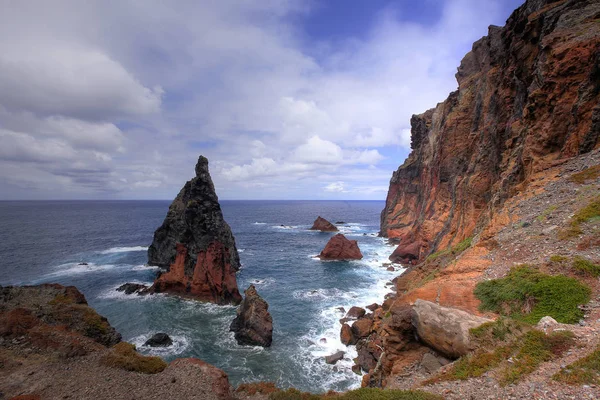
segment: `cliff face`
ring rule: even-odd
[[[600,130],[600,2],[589,0],[529,0],[511,15],[505,27],[490,26],[488,35],[475,43],[471,52],[464,57],[456,75],[459,88],[435,108],[412,117],[412,152],[401,167],[393,174],[385,206],[381,216],[381,235],[400,241],[400,245],[391,257],[393,261],[417,263],[430,253],[455,245],[479,232],[508,198],[527,187],[530,176],[598,147]]]
[[[155,231],[153,243],[148,250],[149,264],[169,269],[169,271],[159,276],[150,289],[154,292],[170,292],[220,304],[237,304],[242,300],[238,290],[235,273],[240,267],[239,257],[230,227],[224,220],[208,167],[208,160],[201,155],[195,168],[196,177],[186,183],[171,205],[163,224]]]

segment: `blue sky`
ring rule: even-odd
[[[410,149],[410,116],[433,107],[457,87],[454,75],[461,59],[475,40],[486,34],[488,24],[502,25],[521,1],[507,0],[355,0],[173,1],[62,1],[50,2],[25,0],[0,4],[0,199],[171,199],[193,174],[195,161],[200,154],[207,156],[220,199],[384,199],[392,172],[404,161]]]

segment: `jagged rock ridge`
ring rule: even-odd
[[[208,168],[208,160],[201,155],[195,168],[196,176],[186,183],[170,206],[163,224],[155,231],[152,245],[148,249],[149,263],[169,270],[157,278],[150,290],[154,292],[170,292],[220,304],[237,304],[242,300],[238,289],[235,274],[240,268],[240,262],[234,238],[229,225],[225,222]]]
[[[411,153],[402,166],[393,174],[385,206],[381,216],[381,235],[401,242],[391,260],[402,262],[416,262],[432,252],[454,245],[475,234],[493,217],[495,212],[516,192],[524,189],[533,174],[598,147],[600,132],[600,2],[586,0],[529,0],[512,14],[504,27],[490,26],[488,35],[475,43],[472,50],[463,59],[456,75],[459,88],[435,108],[412,117]]]

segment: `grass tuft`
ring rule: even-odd
[[[417,390],[386,390],[375,388],[363,388],[343,393],[338,393],[332,392],[322,395],[318,395],[301,392],[293,388],[283,391],[279,391],[269,395],[269,400],[321,400],[325,399],[348,400],[443,400],[441,396]]]
[[[103,357],[102,362],[104,365],[129,371],[151,374],[159,373],[165,369],[168,365],[159,357],[154,357],[144,356],[137,353],[134,345],[126,342],[120,342],[113,347],[110,353]]]
[[[455,256],[461,253],[470,247],[471,247],[473,238],[469,237],[448,249],[442,250],[431,254],[427,257],[426,261],[434,261],[439,258],[451,255]]]
[[[600,384],[600,346],[594,352],[587,356],[578,360],[564,368],[563,368],[553,376],[553,379],[557,381],[569,384]]]
[[[596,264],[593,262],[585,258],[577,256],[573,260],[573,267],[577,272],[595,277],[600,277],[600,265]]]
[[[586,206],[576,212],[571,219],[570,227],[559,232],[558,237],[562,240],[566,240],[578,236],[583,233],[581,225],[588,222],[600,220],[600,196],[599,196]]]
[[[552,276],[544,274],[526,265],[513,268],[505,278],[480,282],[476,287],[474,293],[481,302],[480,309],[484,311],[490,311],[533,324],[537,323],[541,318],[547,315],[562,323],[577,323],[583,316],[583,312],[577,307],[590,301],[591,289],[574,278],[562,276]]]
[[[586,181],[596,179],[600,176],[600,165],[596,165],[586,169],[578,173],[573,174],[569,179],[570,181],[575,183],[582,184],[586,183]]]

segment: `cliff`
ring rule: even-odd
[[[458,89],[434,108],[412,118],[411,154],[392,176],[384,210],[381,215],[381,235],[399,241],[399,247],[390,259],[398,262],[415,263],[432,253],[454,245],[481,232],[507,200],[516,193],[525,190],[535,174],[598,147],[600,131],[600,5],[597,1],[581,0],[529,0],[511,15],[504,27],[490,26],[488,35],[476,42],[462,61],[457,73]]]
[[[201,155],[195,168],[196,176],[186,183],[170,206],[163,224],[155,231],[153,241],[148,250],[148,264],[169,269],[157,278],[151,289],[152,292],[169,292],[219,304],[239,304],[242,299],[238,289],[235,274],[240,268],[239,256],[230,227],[224,220],[220,206],[208,168],[208,160]]]

